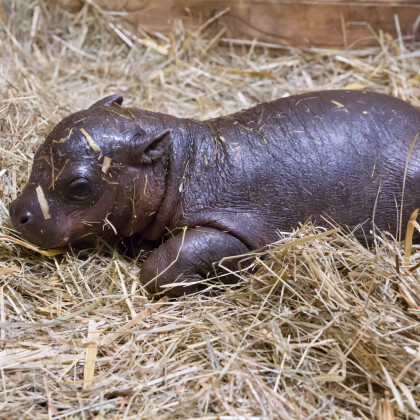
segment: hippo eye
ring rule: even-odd
[[[69,186],[69,194],[72,198],[79,199],[83,199],[88,197],[91,191],[91,187],[88,179],[84,178],[78,178],[71,182]]]

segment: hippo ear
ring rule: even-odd
[[[119,93],[111,95],[110,95],[103,98],[92,105],[91,108],[99,106],[112,106],[113,104],[122,105],[123,99],[123,95]]]
[[[130,140],[131,154],[136,163],[147,164],[151,163],[152,161],[160,159],[165,154],[169,147],[171,134],[171,129],[163,129],[151,133],[141,134],[137,134]]]

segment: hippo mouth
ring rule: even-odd
[[[33,244],[41,248],[47,249],[56,248],[66,248],[70,245],[73,245],[77,247],[83,246],[88,246],[93,243],[95,236],[92,232],[88,232],[72,231],[68,223],[64,230],[48,229],[26,229],[25,226],[18,225],[12,221],[14,228],[24,236],[24,238]]]
[[[77,210],[66,215],[62,214],[47,218],[40,216],[37,207],[32,202],[28,206],[24,206],[24,201],[19,198],[11,203],[9,211],[13,227],[24,236],[26,240],[42,248],[64,248],[71,244],[76,244],[82,242],[88,242],[91,235],[91,226],[78,220],[77,216],[80,212]]]

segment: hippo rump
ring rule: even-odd
[[[122,106],[123,97],[118,94],[106,97],[85,110],[70,115],[56,125],[36,153],[29,182],[20,195],[10,206],[11,219],[15,228],[29,240],[42,247],[60,247],[80,242],[91,236],[103,236],[110,232],[124,237],[136,234],[149,241],[161,240],[160,246],[153,250],[141,267],[141,280],[149,291],[175,296],[196,291],[203,278],[213,274],[213,264],[225,257],[246,253],[278,239],[277,231],[291,230],[311,217],[317,224],[326,225],[328,218],[338,224],[352,229],[358,226],[356,236],[370,239],[375,228],[397,234],[401,208],[403,230],[412,211],[420,205],[420,142],[416,143],[420,130],[420,111],[404,101],[386,95],[361,91],[336,90],[307,93],[262,104],[234,114],[205,121],[177,118],[170,115]]]

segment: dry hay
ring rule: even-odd
[[[279,242],[264,253],[257,254],[258,273],[241,276],[241,287],[174,300],[151,300],[140,287],[138,264],[105,247],[78,257],[72,251],[50,258],[19,245],[9,223],[7,206],[27,180],[34,151],[50,128],[66,114],[87,106],[105,94],[122,91],[127,104],[183,116],[207,118],[225,114],[256,103],[311,89],[360,88],[390,93],[420,106],[420,44],[408,38],[393,39],[385,33],[374,34],[378,46],[358,51],[356,43],[348,51],[263,49],[256,43],[237,47],[227,39],[205,40],[206,28],[197,33],[187,33],[178,22],[169,37],[159,36],[156,43],[143,33],[128,34],[118,17],[87,4],[78,16],[67,15],[52,2],[3,1],[0,11],[0,76],[0,279],[0,418],[119,418],[288,419],[419,418],[420,410],[419,272],[414,265],[420,260],[420,254],[415,248],[405,260],[403,248],[389,236],[378,237],[376,246],[369,251],[348,235],[316,229],[309,224],[290,234],[279,233]]]

